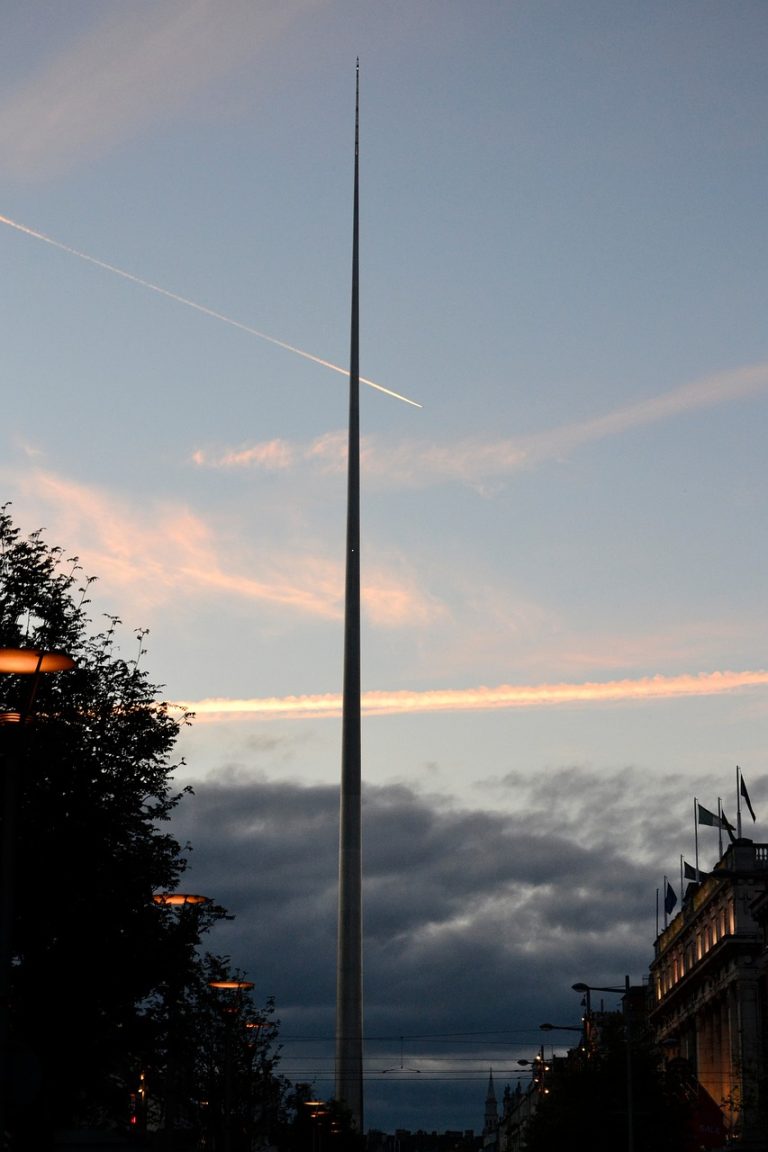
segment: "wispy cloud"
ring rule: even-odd
[[[252,600],[282,605],[309,614],[334,618],[340,615],[341,579],[339,566],[318,557],[279,556],[275,550],[261,560],[258,577],[253,575],[253,559],[240,554],[225,561],[229,549],[204,519],[182,504],[158,501],[139,510],[104,491],[82,485],[51,472],[37,471],[27,474],[20,483],[25,499],[46,510],[46,522],[60,542],[74,539],[83,564],[116,594],[128,591],[134,601],[139,595],[146,605],[162,603],[182,591],[189,596],[225,593]]]
[[[602,682],[543,684],[531,686],[520,685],[415,691],[370,691],[362,693],[361,708],[366,715],[382,715],[537,708],[569,704],[599,704],[720,695],[750,688],[768,687],[768,670],[735,672],[728,671],[672,676],[658,676]],[[340,693],[246,699],[212,699],[178,702],[178,707],[195,712],[200,719],[245,718],[286,718],[339,717],[342,700]]]
[[[261,442],[242,449],[228,449],[218,460],[216,466],[222,468],[256,467],[266,471],[281,471],[291,467],[295,458],[295,447],[288,441],[281,439]],[[190,459],[198,466],[205,466],[209,464],[206,454],[203,450],[196,450]]]
[[[262,604],[280,606],[295,613],[334,620],[342,618],[344,581],[341,561],[329,557],[322,547],[313,552],[304,541],[295,545],[270,540],[269,548],[260,548],[258,539],[247,546],[222,535],[203,517],[182,504],[159,500],[139,508],[100,489],[83,485],[49,471],[32,470],[16,481],[26,501],[44,518],[48,529],[56,534],[51,543],[77,542],[77,550],[88,575],[94,574],[117,595],[126,594],[142,608],[160,604],[181,593],[188,597],[225,596]],[[445,610],[438,600],[421,590],[414,575],[395,566],[378,565],[367,571],[362,590],[363,611],[372,625],[391,629],[425,623],[439,618]]]
[[[525,436],[494,440],[466,439],[443,444],[410,440],[391,447],[364,437],[361,450],[367,477],[394,486],[421,486],[455,480],[476,486],[488,480],[499,479],[550,460],[558,460],[579,447],[706,408],[732,403],[768,391],[768,363],[759,363],[693,381],[647,400],[619,408],[591,419]],[[214,469],[276,469],[304,463],[332,473],[345,467],[346,443],[343,433],[326,434],[306,444],[292,444],[286,441],[258,443],[235,448],[197,449],[193,458],[196,465]]]
[[[300,18],[318,0],[296,0],[288,6],[277,0],[263,0],[257,6],[249,0],[228,0],[225,10],[214,0],[164,0],[163,4],[143,3],[113,6],[103,13],[94,5],[92,21],[82,34],[50,59],[41,59],[36,70],[13,90],[6,90],[0,105],[0,152],[6,174],[40,180],[140,131],[147,124],[167,122],[216,81],[245,66],[257,67],[260,56],[271,51],[285,26]]]

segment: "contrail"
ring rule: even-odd
[[[61,242],[45,234],[0,215],[0,222],[24,234],[42,241],[60,250],[195,310],[324,367],[347,376],[348,370],[234,319],[146,280]],[[421,408],[421,404],[362,376],[359,382],[410,405]]]
[[[541,684],[416,691],[370,691],[362,693],[362,711],[367,716],[553,707],[566,704],[599,704],[723,695],[744,689],[768,687],[768,670],[737,672],[730,671],[650,677],[603,682]],[[194,702],[174,702],[174,707],[195,713],[198,721],[231,719],[248,717],[265,719],[338,717],[341,713],[341,695],[328,693],[320,695],[241,699],[206,699]]]

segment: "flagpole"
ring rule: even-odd
[[[740,793],[740,769],[738,765],[736,767],[736,787],[737,809],[737,836],[740,840],[742,836],[741,800]]]
[[[694,796],[694,822],[695,844],[695,852],[696,874],[697,884],[700,880],[699,863],[698,836],[698,801]]]
[[[660,936],[659,935],[659,889],[657,886],[656,891],[656,937]]]
[[[680,881],[681,903],[681,908],[685,891],[684,886],[684,874],[683,855],[681,852],[680,857]]]
[[[723,825],[722,806],[722,802],[720,797],[718,797],[718,836],[719,858],[722,858],[723,852],[722,829]]]

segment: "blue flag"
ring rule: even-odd
[[[677,895],[668,880],[666,884],[664,906],[665,912],[668,916],[672,912],[677,903]]]
[[[745,782],[743,776],[740,772],[740,792],[742,797],[745,801],[754,822],[756,817],[753,809],[751,803]]]

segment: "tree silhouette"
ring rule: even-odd
[[[4,505],[0,509],[0,646],[65,651],[77,661],[74,671],[40,678],[30,724],[0,727],[0,754],[14,755],[19,766],[13,906],[9,1121],[32,1147],[43,1147],[52,1128],[126,1122],[145,1058],[155,1042],[161,993],[186,965],[191,970],[199,937],[225,910],[209,911],[183,939],[168,912],[153,902],[153,892],[175,888],[187,865],[183,848],[164,826],[185,792],[173,791],[174,747],[181,728],[192,717],[171,710],[141,664],[145,632],[139,631],[132,658],[121,655],[118,638],[120,620],[113,615],[96,631],[87,613],[90,578],[84,578],[77,560],[46,544],[40,531],[24,538]],[[0,710],[25,710],[30,678],[4,673],[0,678]]]
[[[539,1097],[535,1111],[525,1130],[526,1152],[549,1152],[554,1148],[578,1148],[585,1146],[598,1152],[615,1152],[629,1147],[627,1076],[632,1075],[632,1146],[636,1152],[684,1152],[692,1146],[688,1143],[692,1112],[664,1073],[661,1057],[645,1035],[631,1042],[631,1064],[627,1063],[626,1017],[621,1013],[598,1013],[597,1040],[587,1052],[583,1046],[552,1062],[547,1094]]]

